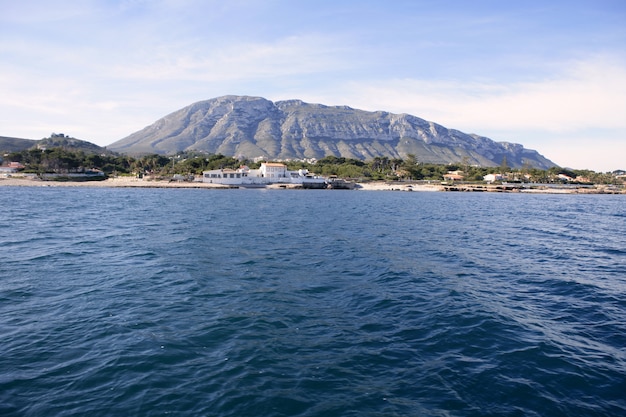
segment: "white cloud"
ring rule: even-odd
[[[299,98],[305,101],[411,114],[467,132],[524,144],[565,165],[579,166],[552,154],[551,150],[575,149],[583,157],[596,153],[599,158],[607,148],[620,153],[626,136],[626,68],[621,51],[615,52],[616,59],[606,55],[554,65],[555,56],[548,61],[526,49],[504,53],[480,42],[465,53],[453,45],[463,39],[439,33],[440,24],[411,32],[406,24],[398,28],[420,36],[386,37],[380,19],[349,25],[347,8],[340,20],[330,13],[321,21],[302,19],[299,8],[285,8],[284,4],[251,3],[241,0],[226,3],[186,0],[184,5],[177,0],[124,0],[112,3],[99,0],[60,0],[55,8],[40,2],[1,2],[0,21],[12,27],[0,38],[0,110],[1,134],[37,138],[56,130],[106,145],[141,128],[168,113],[193,102],[225,94],[260,95],[272,100]],[[484,64],[486,70],[478,80],[475,70]],[[473,34],[471,25],[464,25],[464,37]],[[494,25],[483,22],[476,29],[492,29]],[[584,152],[592,141],[597,151]],[[448,20],[449,13],[435,14]],[[549,74],[539,80],[538,73]],[[585,47],[574,53],[584,54]]]
[[[56,131],[107,145],[194,101],[229,93],[261,95],[273,100],[295,98],[332,105],[346,104],[356,108],[408,113],[463,131],[481,134],[496,140],[512,141],[537,150],[560,165],[601,171],[625,168],[622,155],[626,155],[626,70],[615,61],[598,59],[570,64],[549,79],[532,83],[502,84],[448,82],[444,81],[402,80],[359,82],[328,79],[326,85],[306,81],[306,74],[315,59],[308,58],[296,63],[291,53],[304,43],[317,44],[313,40],[293,38],[274,44],[249,44],[223,56],[216,52],[213,59],[180,56],[169,67],[162,62],[156,66],[119,67],[110,74],[110,82],[128,85],[128,90],[109,89],[108,81],[100,86],[98,80],[65,78],[60,74],[39,80],[27,74],[1,69],[0,87],[6,92],[0,99],[0,105],[7,110],[1,118],[6,130],[1,133],[9,136],[14,131],[30,132],[16,136],[39,138]],[[318,47],[319,58],[310,78],[316,77],[334,58]],[[298,81],[280,88],[280,80],[287,80],[291,76]],[[274,81],[263,88],[263,77]],[[180,79],[187,81],[187,87],[178,87]],[[249,90],[256,83],[262,87]]]
[[[626,118],[623,113],[626,108],[626,67],[618,65],[614,60],[596,59],[585,62],[567,63],[561,73],[541,81],[509,84],[448,81],[400,80],[351,83],[340,93],[355,105],[370,109],[382,109],[409,113],[460,129],[496,130],[537,129],[553,132],[565,132],[588,128],[626,128]]]
[[[621,132],[603,132],[599,135],[592,133],[581,133],[552,137],[541,145],[541,152],[558,164],[565,167],[580,169],[590,169],[599,172],[613,171],[620,169],[626,169],[626,132],[622,130]]]
[[[215,46],[197,45],[166,44],[156,47],[149,53],[144,53],[145,60],[137,60],[114,65],[110,70],[112,77],[119,79],[161,80],[166,81],[178,80],[202,82],[212,82],[276,78],[294,75],[303,75],[345,68],[346,64],[337,58],[344,50],[336,45],[334,39],[315,35],[308,36],[291,36],[271,42],[251,42],[231,44],[227,43]]]
[[[566,62],[550,77],[539,81],[508,84],[482,82],[434,81],[410,79],[354,81],[342,86],[333,85],[329,88],[311,92],[303,100],[331,104],[344,104],[368,110],[383,110],[399,113],[408,113],[453,128],[490,137],[495,140],[522,143],[525,147],[537,150],[558,164],[573,167],[585,167],[601,171],[606,170],[623,169],[626,164],[626,67],[619,60],[606,57],[590,57],[587,61]]]

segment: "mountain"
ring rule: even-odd
[[[500,166],[505,158],[508,166],[521,167],[525,165],[546,169],[556,165],[535,151],[527,149],[519,144],[496,142],[488,138],[458,131],[406,114],[394,114],[382,111],[372,112],[354,109],[346,106],[330,106],[293,100],[272,102],[264,98],[243,96],[224,96],[192,104],[170,114],[139,131],[110,145],[109,150],[133,155],[151,153],[170,154],[186,151],[199,151],[251,158],[263,156],[269,159],[287,159],[322,158],[329,155],[366,160],[376,157],[405,158],[409,154],[414,154],[419,162],[446,164],[461,162],[474,165],[489,166]]]

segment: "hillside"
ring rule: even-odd
[[[48,148],[62,148],[73,151],[81,151],[87,154],[111,154],[113,152],[103,147],[97,145],[90,142],[74,138],[61,133],[62,134],[57,134],[53,133],[49,138],[45,138],[37,142],[37,146],[41,148],[43,147]]]
[[[0,136],[0,152],[3,153],[17,152],[28,149],[36,145],[37,141],[35,140]]]
[[[404,158],[409,154],[415,155],[420,162],[441,164],[462,162],[468,164],[484,166],[498,166],[505,160],[510,167],[531,166],[544,169],[557,165],[535,151],[527,149],[520,144],[497,142],[483,136],[468,134],[406,114],[395,114],[382,111],[372,112],[354,109],[346,106],[330,106],[306,103],[298,100],[272,102],[264,98],[243,96],[224,96],[195,103],[161,118],[151,125],[112,144],[108,148],[114,151],[134,155],[151,153],[170,154],[185,151],[198,151],[251,158],[263,156],[269,159],[288,159],[319,158],[334,156],[367,160],[377,157]]]
[[[87,154],[112,154],[113,152],[90,142],[78,139],[62,134],[58,134],[52,133],[50,137],[39,140],[24,139],[8,137],[0,137],[0,152],[6,153],[15,152],[19,152],[33,148],[63,148],[72,151],[81,151]]]

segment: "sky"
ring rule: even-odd
[[[393,1],[349,0],[0,0],[0,136],[40,139],[57,132],[105,146],[134,133],[170,113],[198,101],[225,95],[261,96],[270,100],[300,99],[306,102],[411,114],[456,130],[523,145],[540,153],[560,166],[604,172],[626,168],[626,0],[537,0],[513,1],[489,0],[397,0]]]

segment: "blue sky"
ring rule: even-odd
[[[626,0],[553,1],[423,0],[386,2],[363,0],[262,0],[151,0],[24,0],[0,0],[0,135],[40,139],[55,131],[106,146],[193,102],[228,94],[260,96],[274,101],[295,98],[310,102],[411,114],[468,133],[478,133],[494,140],[520,143],[538,151],[561,166],[600,171],[626,169]]]

